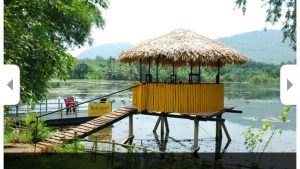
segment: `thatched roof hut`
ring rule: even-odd
[[[221,67],[227,64],[245,64],[248,60],[246,57],[237,51],[221,43],[198,34],[192,31],[184,29],[177,29],[165,35],[142,42],[127,50],[121,53],[118,58],[121,62],[130,63],[138,63],[149,64],[149,62],[154,63],[158,63],[167,66],[184,66],[188,65],[193,66],[209,66],[216,67],[219,63]]]

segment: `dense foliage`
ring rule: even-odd
[[[111,57],[107,59],[97,56],[96,59],[89,59],[77,60],[75,65],[73,69],[69,72],[69,79],[95,79],[118,80],[139,80],[140,76],[139,72],[140,68],[139,65],[133,65],[123,64],[114,58]],[[242,82],[263,83],[267,83],[278,82],[279,78],[280,69],[280,65],[269,64],[252,61],[247,64],[241,65],[228,65],[221,69],[221,78],[222,82]],[[201,70],[201,78],[202,82],[214,82],[217,71],[216,68],[206,68],[202,67]],[[168,82],[170,74],[172,74],[172,67],[163,67],[159,66],[159,82]],[[176,68],[175,71],[178,77],[178,81],[188,81],[188,75],[190,72],[190,67],[184,67],[182,68]],[[151,66],[151,73],[153,77],[153,81],[156,81],[156,66]],[[143,77],[144,79],[144,74],[148,73],[148,66],[142,66]],[[199,71],[198,66],[192,69],[195,74]]]
[[[282,29],[283,33],[283,40],[289,39],[291,43],[290,43],[292,47],[296,52],[296,0],[262,0],[263,4],[268,6],[268,9],[266,10],[267,14],[265,21],[268,22],[272,24],[276,23],[283,17],[284,17],[284,21]],[[235,0],[235,2],[238,8],[242,8],[243,13],[245,14],[246,10],[247,0]]]
[[[21,100],[26,103],[42,99],[46,95],[49,80],[54,77],[65,79],[74,63],[74,59],[70,54],[66,53],[66,48],[83,45],[87,42],[92,43],[91,32],[92,26],[103,27],[104,23],[100,9],[106,9],[108,6],[108,0],[56,0],[52,1],[38,0],[4,0],[4,60],[6,64],[15,64],[19,66],[21,74]]]
[[[28,113],[25,118],[24,122],[20,121],[18,121],[19,125],[15,125],[14,120],[10,117],[6,117],[4,123],[4,139],[5,143],[36,143],[36,142],[44,140],[48,138],[51,132],[55,132],[44,124],[45,120],[46,119],[42,118],[36,123],[35,121],[36,117],[37,116],[33,113]],[[36,134],[36,129],[38,129],[38,131]]]

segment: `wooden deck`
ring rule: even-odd
[[[83,138],[96,132],[110,125],[123,119],[131,114],[135,113],[138,111],[134,108],[125,107],[121,107],[116,110],[99,117],[87,122],[75,127],[71,127],[65,130],[63,133],[59,134],[55,134],[51,137],[45,140],[46,141],[39,142],[35,145],[38,147],[43,148],[50,147],[55,144],[60,144],[64,142],[62,141],[70,142],[75,139],[74,138],[75,134],[76,131],[77,138]]]

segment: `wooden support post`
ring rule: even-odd
[[[165,120],[166,132],[167,133],[169,133],[169,127],[168,123],[167,116],[164,116]]]
[[[200,119],[196,118],[194,120],[194,144],[192,148],[193,153],[195,153],[200,149],[198,143],[198,139],[199,139],[198,135],[199,131],[199,120]]]
[[[161,120],[161,116],[159,116],[157,121],[153,130],[153,132],[156,132],[159,124]]]
[[[163,115],[161,118],[161,140],[163,140],[164,134],[164,130],[165,124],[164,123],[165,119]]]
[[[226,127],[225,123],[223,122],[221,122],[222,127],[229,142],[230,140],[231,142],[231,138]]]
[[[132,137],[133,135],[133,114],[130,114],[129,117],[129,137]]]
[[[130,114],[129,117],[129,132],[128,139],[127,137],[125,141],[123,141],[123,144],[127,144],[127,143],[131,145],[133,141],[134,136],[133,133],[133,114]]]
[[[219,115],[215,118],[217,118],[216,123],[216,137],[215,152],[215,158],[216,160],[220,159],[221,149],[222,139],[222,135],[221,120],[222,120],[221,115]]]
[[[153,130],[153,133],[155,137],[155,139],[159,147],[160,152],[161,151],[165,151],[168,139],[169,129],[168,121],[167,120],[167,116],[162,112],[157,121]],[[157,129],[159,124],[161,125],[161,128],[160,141],[156,132]],[[165,131],[164,126],[165,128],[166,126],[166,134]]]

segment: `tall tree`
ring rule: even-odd
[[[52,77],[57,77],[61,79],[66,79],[69,71],[72,67],[74,63],[74,58],[65,51],[71,47],[84,45],[86,43],[92,43],[91,28],[95,26],[102,29],[105,23],[101,13],[101,9],[107,9],[109,4],[107,0],[4,0],[4,60],[6,64],[15,64],[20,67],[21,75],[21,100],[28,103],[40,100],[46,95],[49,81]]]
[[[283,40],[289,39],[292,47],[296,52],[296,0],[262,0],[263,4],[268,6],[266,19],[265,21],[270,23],[272,24],[277,23],[283,16],[284,18],[284,23],[282,28],[283,34]],[[236,0],[235,2],[238,8],[241,8],[244,14],[245,14],[246,10],[247,0]]]

